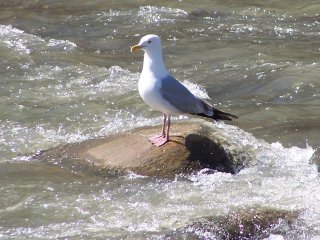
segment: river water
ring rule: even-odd
[[[310,161],[320,145],[319,124],[320,70],[319,66],[320,44],[320,2],[315,0],[301,0],[265,1],[255,0],[219,1],[133,1],[35,0],[2,0],[0,4],[0,202],[0,239],[163,239],[166,233],[174,231],[195,219],[206,216],[222,216],[233,210],[260,207],[299,211],[299,217],[294,226],[280,233],[286,239],[320,239],[320,187],[317,167]],[[220,124],[225,131],[229,131],[240,144],[251,150],[258,165],[242,170],[237,176],[226,173],[205,174],[201,172],[171,181],[144,177],[131,174],[114,179],[84,176],[33,161],[30,156],[38,151],[66,143],[112,134],[140,126],[160,124],[161,114],[151,111],[140,98],[137,91],[137,83],[142,66],[143,53],[131,54],[128,47],[137,43],[142,36],[154,32],[162,37],[166,64],[174,76],[200,96],[208,98],[219,108],[240,117],[230,125]]]

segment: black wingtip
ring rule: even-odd
[[[209,118],[215,120],[223,120],[232,121],[233,118],[238,118],[238,117],[232,114],[221,111],[215,108],[210,104],[204,100],[202,99],[198,99],[200,100],[199,103],[200,103],[203,110],[202,113],[200,113],[194,114],[201,117]],[[213,115],[208,115],[208,114],[212,114]]]
[[[214,109],[213,111],[213,115],[211,116],[206,115],[206,114],[201,113],[195,114],[198,116],[212,119],[217,121],[222,120],[232,121],[234,117],[236,120],[238,117],[232,114],[221,111],[217,109]]]
[[[221,111],[217,109],[213,109],[213,113],[214,113],[212,117],[211,118],[215,120],[227,120],[232,121],[232,118],[238,118],[238,117],[232,114]]]

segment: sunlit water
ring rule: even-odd
[[[0,239],[65,239],[93,238],[98,239],[162,239],[166,234],[186,225],[194,219],[206,216],[222,216],[233,210],[261,207],[300,211],[299,218],[293,228],[287,229],[284,237],[288,239],[320,239],[320,187],[317,167],[311,163],[312,156],[319,147],[320,83],[319,56],[320,4],[316,1],[237,1],[232,3],[224,1],[204,1],[200,4],[193,1],[155,1],[136,3],[128,1],[58,1],[2,1],[0,8],[0,154]],[[137,82],[142,65],[142,54],[129,53],[129,46],[138,43],[140,37],[148,33],[156,33],[162,37],[166,62],[172,73],[196,94],[204,98],[209,98],[219,108],[233,113],[241,117],[230,125],[219,124],[220,128],[232,135],[235,142],[251,152],[256,165],[235,175],[224,173],[206,174],[201,172],[188,176],[179,176],[173,181],[149,178],[132,174],[112,179],[75,175],[65,170],[40,164],[29,159],[32,154],[57,145],[117,133],[140,126],[160,124],[161,114],[151,111],[141,100],[137,91]],[[174,122],[182,117],[176,115]]]

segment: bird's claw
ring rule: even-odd
[[[169,139],[163,134],[159,134],[161,135],[157,135],[149,138],[149,141],[154,145],[158,147],[159,147],[163,145],[169,141]]]

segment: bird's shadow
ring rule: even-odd
[[[236,173],[236,166],[234,166],[230,158],[230,156],[223,148],[206,136],[202,136],[198,134],[188,134],[185,139],[185,145],[190,152],[189,159],[191,161],[198,162],[202,168],[207,168],[215,170],[222,172],[226,172],[234,174]]]

